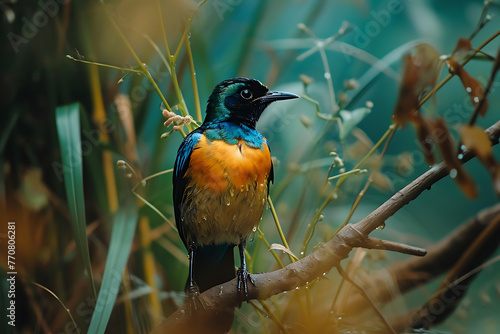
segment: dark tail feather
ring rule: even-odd
[[[233,250],[234,246],[230,245],[210,245],[198,248],[195,250],[193,274],[195,282],[196,282],[201,292],[209,289],[215,286],[231,280],[236,277]]]

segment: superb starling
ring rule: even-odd
[[[176,224],[181,238],[189,252],[189,276],[185,288],[190,294],[202,292],[214,286],[238,277],[238,291],[247,293],[247,278],[253,283],[245,262],[245,241],[259,222],[266,203],[270,183],[273,179],[273,169],[268,142],[256,129],[256,124],[266,107],[274,101],[298,98],[295,94],[271,91],[259,81],[247,78],[235,78],[223,81],[216,86],[208,101],[205,120],[201,126],[186,136],[178,151],[173,174],[173,194]],[[241,262],[239,269],[235,272],[233,248],[238,245]]]

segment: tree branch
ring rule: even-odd
[[[355,225],[363,235],[367,235],[383,223],[400,209],[419,196],[424,190],[428,189],[439,180],[448,175],[447,169],[445,163],[440,163],[439,165],[430,169],[394,195],[383,204]],[[500,134],[500,120],[485,131],[488,135],[493,145],[497,145]],[[476,155],[472,152],[468,150],[463,152],[463,156],[460,162],[464,164]]]
[[[359,282],[365,289],[371,292],[372,299],[377,301],[378,305],[385,305],[398,296],[404,294],[429,282],[447,272],[460,258],[464,252],[490,224],[496,216],[500,215],[500,204],[484,210],[457,228],[429,250],[425,257],[417,258],[413,257],[393,264],[372,274]],[[342,309],[342,314],[357,314],[371,308],[370,304],[361,293],[356,292],[349,295],[347,302]],[[492,243],[498,244],[497,240]],[[399,294],[393,292],[398,290]]]
[[[428,301],[417,310],[408,314],[403,324],[407,327],[428,329],[442,322],[451,315],[460,302],[479,271],[475,269],[484,263],[499,246],[498,242],[500,235],[500,214],[497,213],[491,220],[484,229],[463,252],[460,253],[460,258],[451,269],[442,283],[440,287]],[[443,308],[439,310],[434,309],[435,305],[439,305]]]
[[[349,254],[352,248],[363,244],[367,239],[369,234],[400,209],[416,198],[425,190],[448,174],[445,164],[442,163],[426,172],[397,193],[366,217],[357,223],[347,225],[329,241],[308,256],[281,269],[268,273],[252,275],[255,285],[249,285],[248,296],[237,293],[236,279],[209,289],[199,296],[199,300],[203,306],[195,309],[190,307],[191,303],[186,303],[158,326],[152,333],[175,333],[179,332],[186,333],[212,330],[216,334],[220,317],[238,306],[244,301],[255,299],[265,300],[272,296],[304,285],[339,265],[341,260],[345,259]],[[500,120],[486,130],[493,145],[497,144],[500,133]],[[465,163],[475,156],[473,152],[465,151],[461,162]]]
[[[400,243],[386,240],[383,240],[371,237],[368,237],[362,244],[358,246],[363,248],[370,249],[378,249],[397,252],[404,254],[418,256],[424,256],[428,253],[426,250],[418,247],[415,247]]]

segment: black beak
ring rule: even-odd
[[[283,92],[271,91],[264,96],[258,98],[254,100],[254,102],[258,102],[262,104],[268,104],[274,102],[274,101],[292,99],[299,98],[299,96],[295,94]]]

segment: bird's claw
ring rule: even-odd
[[[237,288],[239,293],[242,293],[242,287],[246,297],[247,295],[248,297],[248,289],[247,280],[251,280],[250,281],[255,287],[255,283],[252,277],[245,266],[241,266],[237,271],[238,284]]]
[[[200,291],[197,285],[195,283],[194,285],[190,285],[187,289],[188,295],[189,308],[191,313],[193,313],[199,309],[203,309],[204,308],[203,304],[200,299]]]

